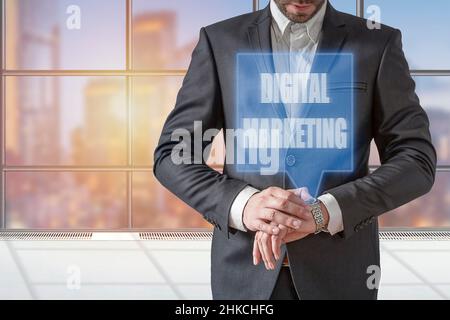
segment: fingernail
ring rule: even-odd
[[[294,220],[293,224],[294,228],[299,228],[301,224],[301,221],[297,220]]]
[[[256,267],[256,258],[254,256],[253,261],[253,263]]]
[[[273,228],[272,232],[273,230],[273,234],[278,234],[279,232],[279,228]]]

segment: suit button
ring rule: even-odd
[[[286,158],[286,163],[289,167],[293,167],[295,165],[296,161],[296,159],[294,155],[288,155]]]

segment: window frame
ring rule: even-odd
[[[133,226],[132,197],[132,176],[134,172],[145,172],[154,170],[152,165],[142,166],[133,165],[132,159],[133,145],[133,127],[132,104],[133,79],[137,77],[160,76],[185,76],[187,69],[171,70],[139,70],[133,69],[133,32],[132,28],[133,18],[133,0],[126,0],[125,18],[126,46],[126,67],[122,70],[14,70],[6,69],[5,45],[6,37],[5,0],[0,0],[1,39],[0,44],[0,59],[1,63],[0,76],[0,86],[1,94],[0,105],[1,109],[0,120],[1,127],[0,134],[1,163],[0,178],[0,193],[1,197],[0,214],[0,231],[7,231],[6,222],[5,176],[9,172],[40,172],[44,171],[57,172],[86,172],[113,171],[126,173],[126,201],[128,225],[127,230],[140,230]],[[44,166],[37,165],[19,166],[7,166],[5,159],[5,101],[5,80],[9,76],[124,76],[126,83],[126,100],[127,128],[126,132],[127,144],[127,164],[123,166],[86,166],[66,165]],[[410,70],[411,76],[445,76],[450,77],[450,70]],[[355,16],[364,17],[364,0],[352,0],[356,2]],[[438,165],[437,172],[450,172],[450,165]],[[252,2],[253,12],[259,10],[259,0],[245,0]],[[379,166],[373,165],[369,167],[371,171],[376,170]],[[69,228],[70,232],[77,230]],[[92,229],[98,231],[103,231],[98,229]],[[20,229],[21,232],[27,229]],[[109,229],[106,231],[115,231]],[[419,228],[409,227],[413,229]]]

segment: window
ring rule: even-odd
[[[450,8],[450,2],[445,0],[436,0],[425,7],[421,1],[415,0],[399,0],[395,1],[383,0],[364,0],[364,7],[366,11],[366,17],[370,16],[370,6],[377,6],[381,15],[381,23],[398,28],[402,31],[403,48],[416,84],[416,92],[420,99],[422,107],[426,110],[430,121],[430,128],[434,145],[438,155],[438,165],[436,181],[434,186],[430,193],[381,217],[381,225],[387,227],[450,227],[450,214],[449,210],[450,188],[449,171],[450,157],[450,65],[448,57],[450,53],[450,31],[445,24]],[[372,152],[371,159],[371,164],[374,170],[379,164],[379,158]],[[371,150],[376,151],[375,146]]]
[[[208,0],[208,6],[214,10],[204,10],[205,0],[195,0],[2,0],[2,63],[1,78],[4,138],[2,142],[2,190],[4,197],[0,222],[0,228],[15,229],[113,229],[120,230],[134,228],[210,228],[209,224],[157,182],[152,172],[153,154],[164,121],[173,106],[199,34],[199,27],[254,10],[254,0]],[[220,171],[223,152],[216,152],[217,156],[208,162]],[[224,148],[220,138],[214,142],[214,150]]]
[[[5,53],[6,69],[40,70],[45,69],[92,70],[125,69],[126,63],[126,0],[45,0],[41,1],[29,0],[4,0],[5,6],[5,36],[6,48]]]
[[[0,0],[2,29],[0,86],[1,94],[2,153],[0,191],[4,200],[1,207],[0,229],[93,229],[118,230],[148,228],[210,228],[209,224],[190,208],[159,184],[152,173],[153,153],[164,121],[173,106],[199,35],[200,27],[217,21],[265,7],[269,0],[209,0],[205,11],[205,0]],[[417,87],[417,92],[430,118],[432,135],[439,157],[438,177],[431,193],[381,217],[381,225],[387,227],[450,227],[450,176],[450,66],[447,58],[450,53],[450,32],[443,23],[450,8],[447,0],[436,0],[434,5],[426,7],[417,0],[329,0],[338,10],[362,16],[370,5],[379,5],[382,22],[400,28],[403,34],[404,47]],[[223,137],[219,136],[214,142],[213,154],[208,162],[219,171],[223,162]],[[372,170],[380,164],[374,146],[370,162]]]
[[[430,123],[430,129],[432,136],[432,140],[437,152],[438,162],[437,174],[435,184],[430,193],[420,198],[397,209],[392,213],[384,214],[381,218],[381,225],[391,227],[422,227],[426,228],[437,227],[449,227],[450,225],[450,189],[450,176],[448,170],[450,163],[450,71],[447,77],[440,74],[443,72],[437,72],[436,75],[420,75],[420,71],[413,72],[416,85],[416,92],[420,99],[422,107],[426,110]],[[371,158],[376,159],[373,163],[375,168],[380,163],[376,155]],[[428,72],[428,74],[433,74],[433,72]]]
[[[381,22],[390,26],[398,28],[402,31],[404,50],[410,65],[410,69],[417,70],[430,69],[428,70],[450,69],[450,62],[448,58],[450,54],[450,32],[447,23],[450,10],[450,2],[446,0],[433,0],[428,5],[424,5],[423,1],[417,0],[363,0],[367,11],[368,7],[374,5],[379,8],[381,15]]]
[[[440,228],[450,227],[450,173],[441,171],[437,175],[435,183],[430,193],[398,208],[392,212],[381,215],[380,224],[381,227],[418,227],[427,228],[442,227]]]
[[[133,68],[138,69],[186,69],[189,65],[191,54],[197,42],[200,28],[212,23],[252,11],[253,5],[253,0],[207,0],[190,0],[186,1],[174,0],[133,0]],[[157,50],[147,50],[151,47]]]
[[[438,165],[443,166],[450,166],[450,77],[438,76],[415,76],[414,79],[416,83],[416,91],[420,99],[422,107],[426,110],[429,118],[431,131],[433,142],[437,152],[438,158]]]

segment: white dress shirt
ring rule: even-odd
[[[273,19],[271,30],[273,51],[284,51],[295,52],[295,62],[292,58],[288,61],[274,60],[275,69],[284,70],[290,70],[294,72],[309,73],[311,69],[313,59],[320,39],[323,21],[326,11],[327,1],[323,4],[321,8],[311,19],[304,23],[293,23],[280,11],[274,0],[270,0],[270,8]],[[229,217],[229,226],[245,232],[247,230],[243,222],[243,213],[246,205],[251,196],[260,191],[260,190],[247,185],[238,195],[235,199],[230,210]],[[329,216],[328,231],[333,235],[343,230],[342,212],[338,203],[334,196],[330,194],[324,194],[318,197],[327,209]],[[293,106],[289,105],[285,107],[289,116],[294,116]]]

